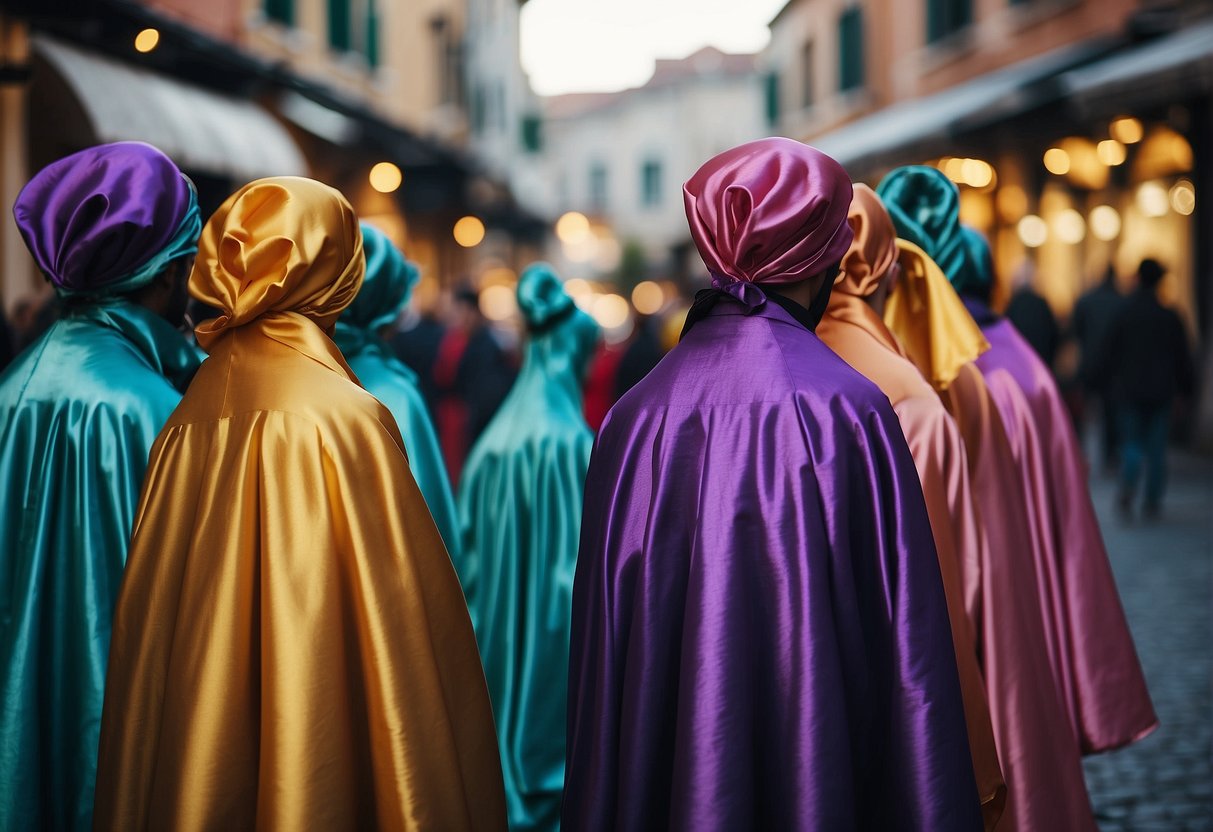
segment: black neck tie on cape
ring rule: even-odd
[[[724,280],[713,274],[713,287],[697,291],[680,336],[681,341],[697,322],[705,318],[718,301],[724,298],[749,307],[754,312],[767,301],[775,303],[789,313],[793,319],[812,332],[825,314],[834,282],[833,278],[826,278],[807,308],[774,290],[764,291],[756,284]],[[763,300],[754,303],[741,297],[742,287],[747,287],[744,291],[748,292],[750,287],[758,291]],[[837,266],[826,270],[826,274],[837,273]]]

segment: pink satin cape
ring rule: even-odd
[[[1113,749],[1146,736],[1158,724],[1116,588],[1088,490],[1084,464],[1073,429],[1049,370],[1007,320],[982,327],[992,348],[976,362],[1001,414],[1017,464],[1028,512],[1030,538],[1035,555],[1050,663],[1067,707],[1073,735],[1085,754]]]
[[[978,611],[986,549],[972,500],[966,454],[959,432],[933,390],[904,355],[876,312],[862,298],[834,289],[827,313],[815,331],[825,344],[878,387],[888,397],[899,420],[921,482],[937,553],[947,602],[975,774],[986,828],[993,829],[1002,813],[1007,789],[998,762],[984,680],[978,664],[978,654],[970,611]]]

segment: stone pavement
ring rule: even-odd
[[[1115,485],[1110,479],[1093,477],[1092,491],[1120,592],[1161,725],[1151,736],[1128,748],[1088,758],[1085,764],[1088,785],[1098,824],[1103,831],[1213,830],[1213,617],[1213,458],[1177,454],[1172,456],[1170,486],[1161,520],[1122,522],[1113,511]]]

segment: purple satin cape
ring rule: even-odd
[[[590,464],[573,602],[566,785],[562,822],[566,830],[648,829],[982,829],[949,625],[935,549],[918,478],[897,420],[886,397],[773,302],[744,305],[722,300],[647,377],[616,404],[602,426]]]
[[[1050,662],[1076,737],[1085,754],[1108,750],[1139,740],[1158,724],[1121,604],[1088,490],[1084,464],[1074,431],[1050,372],[1009,321],[996,319],[972,300],[966,299],[991,347],[976,361],[1002,418],[1023,482],[1038,577]]]

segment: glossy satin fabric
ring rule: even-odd
[[[835,160],[807,145],[785,138],[766,138],[730,149],[710,159],[683,185],[684,205],[693,241],[710,273],[721,282],[766,283],[792,283],[808,279],[836,263],[848,249],[853,235],[845,219],[851,199],[851,178]]]
[[[103,304],[74,306],[0,375],[0,541],[0,678],[0,829],[91,829],[98,738],[113,604],[120,584],[138,494],[153,441],[174,408],[198,363],[185,339],[167,323],[144,308],[116,299]]]
[[[130,291],[151,281],[170,260],[194,253],[201,224],[196,197],[189,182],[169,158],[152,146],[139,142],[119,142],[88,148],[58,160],[36,174],[18,196],[13,209],[16,224],[39,267],[60,293],[72,295]]]
[[[1084,464],[1073,429],[1050,372],[1007,320],[995,320],[982,328],[992,347],[977,362],[1002,417],[1020,473],[1037,567],[1041,607],[1054,677],[1067,705],[1073,733],[1085,753],[1109,750],[1137,740],[1158,725],[1119,598],[1088,491]]]
[[[563,821],[566,829],[980,829],[981,823],[950,629],[929,523],[912,460],[887,398],[772,302],[753,310],[722,299],[648,375],[616,404],[602,427],[590,464],[574,596],[569,695],[569,748]]]
[[[900,274],[898,286],[888,299],[884,312],[885,323],[894,334],[906,353],[936,390],[946,390],[964,366],[970,364],[989,347],[986,339],[939,267],[917,244],[898,238],[897,243]]]
[[[447,474],[436,432],[414,371],[401,362],[378,334],[378,330],[394,321],[407,301],[418,272],[381,232],[363,223],[362,228],[367,265],[366,274],[358,294],[338,319],[334,339],[363,387],[387,406],[396,421],[405,444],[412,472],[452,559],[457,561],[461,544],[454,496]]]
[[[1036,562],[1032,556],[1031,523],[1022,492],[1017,464],[1000,413],[975,364],[964,365],[942,396],[964,439],[970,467],[972,487],[989,553],[983,572],[977,630],[999,758],[1008,787],[1007,805],[998,829],[1031,832],[1065,832],[1096,829],[1086,789],[1079,744],[1075,740],[1064,701],[1052,679]]]
[[[586,314],[577,311],[549,331],[529,337],[521,370],[505,401],[471,451],[460,486],[459,507],[466,548],[460,570],[472,609],[479,646],[496,718],[510,827],[514,830],[554,830],[558,828],[565,767],[566,692],[572,589],[582,511],[582,495],[593,437],[582,415],[581,377],[597,340],[598,328]],[[529,275],[525,272],[518,286],[522,293]],[[537,315],[525,315],[534,324]]]
[[[229,199],[205,228],[190,288],[196,298],[217,300],[221,316],[197,328],[209,356],[152,450],[115,620],[100,749],[95,818],[99,828],[499,829],[505,826],[504,801],[490,705],[462,593],[436,528],[409,471],[401,437],[388,410],[359,386],[320,323],[331,322],[356,292],[362,276],[361,236],[348,203],[335,191],[308,179],[255,181]]]
[[[881,389],[894,407],[919,476],[937,552],[949,614],[973,764],[987,829],[992,829],[1001,814],[1007,791],[997,756],[984,680],[979,666],[976,640],[983,579],[988,553],[971,495],[967,457],[960,433],[937,396],[912,363],[901,354],[895,340],[873,308],[851,291],[863,288],[872,271],[864,269],[845,271],[834,289],[828,311],[816,331],[826,345]]]

